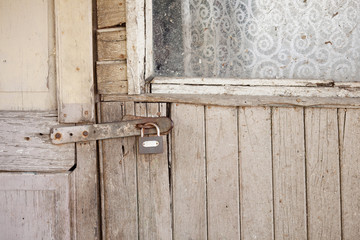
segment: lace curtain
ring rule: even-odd
[[[181,20],[182,26],[176,26],[182,31],[182,38],[181,55],[183,59],[183,68],[182,75],[194,77],[228,77],[251,78],[287,78],[310,79],[332,79],[336,81],[359,81],[360,67],[360,33],[359,29],[360,15],[360,0],[284,0],[280,1],[266,0],[184,0],[179,2],[181,6]],[[171,23],[171,17],[167,18]]]

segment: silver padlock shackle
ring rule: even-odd
[[[160,129],[158,125],[154,123],[146,123],[143,125],[150,125],[155,127],[157,131],[157,136],[160,136]],[[141,137],[144,137],[144,128],[141,128]]]

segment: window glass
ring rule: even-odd
[[[281,1],[265,0],[154,0],[154,68],[156,75],[169,76],[209,77],[268,78],[325,79],[332,79],[336,81],[359,81],[360,69],[360,2],[356,0],[285,0]]]

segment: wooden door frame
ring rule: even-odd
[[[56,52],[57,86],[58,112],[58,119],[59,123],[82,124],[88,123],[89,124],[95,123],[96,119],[95,107],[94,78],[93,40],[94,36],[93,29],[93,1],[86,0],[70,1],[55,0]],[[98,164],[97,157],[97,143],[95,141],[84,143],[77,143],[75,147],[76,151],[76,164],[74,170],[70,173],[71,183],[71,204],[72,237],[75,239],[100,239],[101,231],[100,221],[99,198]]]

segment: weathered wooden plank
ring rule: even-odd
[[[207,192],[208,236],[212,239],[240,239],[239,194],[238,151],[237,108],[215,107],[205,107],[206,143],[207,185]]]
[[[307,97],[347,97],[356,98],[360,97],[360,93],[359,89],[352,89],[333,87],[306,87],[298,86],[294,87],[280,86],[244,86],[222,85],[191,85],[169,84],[152,84],[151,89],[151,93],[164,94],[217,94],[240,95],[263,96],[279,96],[296,97],[300,96]]]
[[[305,108],[306,164],[307,188],[307,199],[308,235],[309,239],[341,239],[341,220],[340,197],[340,184],[338,136],[337,109],[313,108]]]
[[[127,94],[128,90],[127,71],[126,62],[122,61],[116,61],[114,62],[97,62],[96,69],[97,67],[97,88],[99,94]]]
[[[124,102],[128,101],[143,102],[164,102],[181,103],[216,106],[235,106],[250,107],[263,106],[286,107],[296,106],[305,107],[322,107],[335,108],[339,107],[356,108],[360,108],[360,98],[343,98],[337,97],[335,98],[312,97],[292,97],[270,96],[254,96],[240,95],[236,96],[232,95],[220,95],[198,94],[155,94],[130,95],[123,96],[121,95],[106,95],[102,96],[102,101],[117,101]]]
[[[241,210],[241,239],[273,239],[274,235],[273,226],[274,228],[273,217],[273,195],[272,172],[271,126],[271,108],[258,107],[239,108],[239,125],[238,129],[239,133],[240,180],[241,186],[240,196]]]
[[[170,84],[185,85],[195,85],[218,86],[222,86],[226,85],[235,86],[279,86],[296,87],[294,86],[301,87],[326,87],[324,86],[330,87],[334,85],[334,81],[330,80],[294,79],[248,79],[226,78],[192,78],[172,77],[173,78],[166,77],[156,77],[150,82],[155,85],[158,84],[162,84],[166,85]]]
[[[120,25],[126,22],[126,11],[125,0],[97,0],[97,22],[98,28],[112,27],[113,26]]]
[[[89,142],[85,143],[76,143],[77,162],[76,169],[71,173],[74,195],[72,200],[74,216],[74,229],[75,239],[82,239],[95,240],[100,239],[101,232],[100,223],[100,218],[99,214],[100,210],[99,197],[98,171],[96,142]]]
[[[127,46],[127,68],[128,90],[128,94],[139,94],[144,92],[144,80],[145,68],[144,64],[145,54],[145,24],[144,9],[145,5],[144,0],[126,0],[126,24]]]
[[[305,169],[304,125],[303,112],[303,108],[273,108],[272,122],[273,162],[274,206],[275,239],[307,239],[306,208]]]
[[[170,200],[169,167],[168,166],[168,155],[166,145],[166,136],[163,137],[164,143],[164,152],[160,154],[142,155],[138,154],[137,159],[138,185],[139,219],[139,235],[140,239],[172,239]],[[159,110],[159,104],[155,103],[149,104],[140,103],[135,105],[136,113],[137,116],[157,117],[159,115],[166,116],[166,108]]]
[[[105,29],[97,31],[97,53],[98,61],[115,60],[125,60],[127,56],[126,49],[126,30],[124,26],[119,28]]]
[[[1,45],[0,78],[0,109],[3,110],[56,110],[56,104],[55,60],[55,36],[54,21],[55,21],[53,1],[48,1],[36,0],[32,1],[20,0],[16,1],[8,0],[2,0],[0,3],[0,41]]]
[[[341,137],[342,137],[340,149],[342,150],[341,157],[341,185],[342,207],[343,239],[360,239],[360,160],[360,147],[359,149],[360,141],[360,111],[358,110],[348,109],[343,112],[343,124],[338,127],[343,128]]]
[[[50,140],[50,128],[58,124],[57,119],[57,113],[53,111],[49,112],[14,112],[0,111],[0,170],[5,171],[68,171],[75,163],[75,144],[65,144],[57,146],[53,145]]]
[[[70,197],[69,178],[68,174],[28,174],[18,173],[14,174],[6,173],[0,173],[0,184],[0,225],[1,239],[71,239],[71,232]]]
[[[172,104],[171,109],[171,117],[174,122],[174,128],[172,134],[172,182],[173,204],[173,235],[174,239],[207,239],[206,209],[206,199],[205,142],[204,107],[194,105]]]
[[[146,57],[145,62],[146,65],[145,70],[145,79],[149,78],[149,77],[153,76],[154,72],[154,67],[153,40],[153,5],[152,0],[145,0],[145,22],[146,27],[145,32],[145,39],[146,43],[145,52],[146,50],[145,57]]]
[[[93,48],[92,1],[85,0],[69,1],[55,0],[56,30],[56,37],[57,91],[58,101],[59,121],[66,123],[89,122],[95,122],[94,94],[93,57]]]
[[[101,173],[104,188],[103,190],[104,208],[103,215],[104,220],[103,225],[104,239],[138,239],[138,221],[137,190],[136,157],[136,142],[135,137],[128,137],[128,138],[105,140],[102,141],[102,163],[103,169]],[[121,121],[123,114],[134,115],[134,106],[130,102],[123,111],[121,103],[101,103],[101,118],[102,122],[108,122]]]

